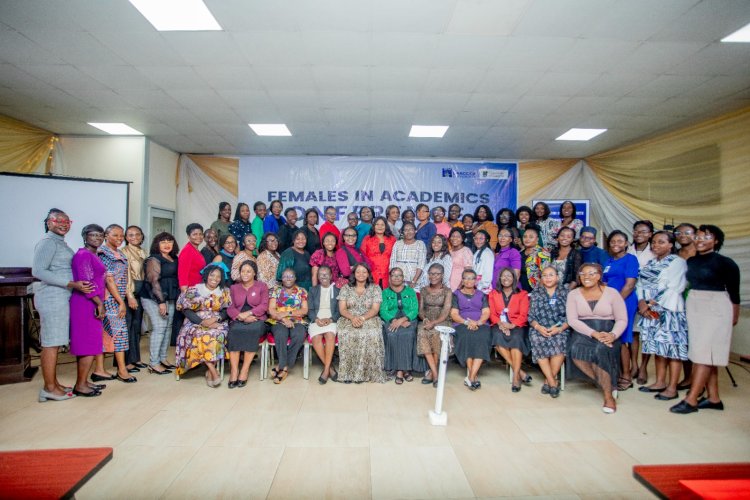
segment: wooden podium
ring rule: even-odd
[[[30,358],[28,344],[28,336],[30,316],[26,301],[32,294],[32,289],[31,285],[35,280],[31,274],[31,268],[0,268],[0,384],[5,384],[29,381],[37,369],[30,367]]]

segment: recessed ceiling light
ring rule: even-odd
[[[261,136],[290,136],[292,135],[290,131],[285,124],[248,124],[250,128],[254,131],[256,135]]]
[[[103,131],[113,135],[143,135],[143,133],[123,123],[95,123],[89,122],[88,124]]]
[[[442,138],[446,132],[449,126],[434,126],[412,125],[409,135],[409,137],[417,137],[438,138]]]
[[[747,24],[742,28],[729,35],[721,40],[721,42],[741,42],[750,43],[750,24]]]
[[[222,31],[221,27],[202,0],[128,0],[158,31]]]
[[[572,128],[562,135],[556,138],[556,140],[567,141],[587,141],[605,132],[608,129],[592,129],[576,128]]]

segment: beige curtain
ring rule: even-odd
[[[721,226],[729,238],[750,237],[750,195],[750,107],[642,142],[591,156],[585,160],[607,189],[621,202],[640,218],[651,220],[660,226],[665,220],[678,222],[687,221],[695,224],[710,223]]]
[[[239,158],[194,155],[186,155],[203,173],[227,191],[236,197],[238,192],[238,178]],[[179,165],[177,175],[179,180]],[[188,186],[189,192],[192,188]]]
[[[535,194],[551,184],[567,172],[581,160],[578,159],[563,159],[555,160],[519,161],[519,182],[518,205],[529,205]]]
[[[12,118],[0,115],[0,171],[22,173],[36,173],[40,172],[49,173],[53,171],[54,153],[58,139],[53,133]]]

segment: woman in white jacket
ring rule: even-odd
[[[687,360],[688,345],[687,324],[683,294],[686,284],[686,275],[687,267],[685,261],[673,253],[675,249],[675,237],[671,232],[658,231],[651,237],[651,249],[656,257],[640,269],[639,277],[636,287],[638,301],[639,324],[641,331],[642,353],[656,355],[656,380],[652,385],[639,387],[640,392],[656,393],[655,398],[663,401],[677,399],[677,386],[681,372],[682,362]],[[669,380],[667,384],[667,365],[669,369]]]
[[[476,288],[485,294],[489,294],[494,288],[492,281],[494,269],[494,261],[495,255],[489,245],[490,241],[489,233],[484,230],[480,230],[474,233],[473,241],[477,249],[474,253],[473,258],[473,268],[477,275],[477,281]]]

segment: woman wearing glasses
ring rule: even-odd
[[[719,227],[712,225],[700,225],[695,238],[696,255],[688,260],[687,279],[691,285],[686,304],[688,327],[688,357],[693,364],[692,386],[684,400],[671,408],[671,412],[682,414],[690,413],[703,409],[723,410],[724,406],[719,396],[718,381],[718,366],[728,366],[732,327],[737,324],[739,316],[740,292],[739,294],[740,270],[733,260],[718,253],[724,243],[724,233]],[[705,386],[707,390],[707,397],[698,399]]]
[[[616,387],[619,373],[620,339],[628,324],[628,314],[623,297],[613,288],[601,284],[601,268],[598,264],[586,263],[581,266],[579,273],[579,287],[569,292],[566,304],[567,322],[574,331],[569,340],[569,351],[573,364],[571,376],[582,376],[597,383],[603,394],[602,412],[609,414],[613,413],[617,410],[613,391]]]
[[[69,328],[71,290],[76,290],[87,296],[96,290],[90,281],[74,281],[71,265],[74,253],[64,240],[65,236],[69,231],[72,223],[67,214],[59,209],[52,207],[43,221],[45,234],[35,247],[33,256],[32,275],[39,280],[34,286],[34,305],[39,313],[41,321],[40,341],[42,346],[41,365],[44,385],[39,394],[39,402],[50,400],[58,401],[73,398],[72,387],[65,386],[58,381],[56,368],[59,348],[68,344],[70,339]]]

